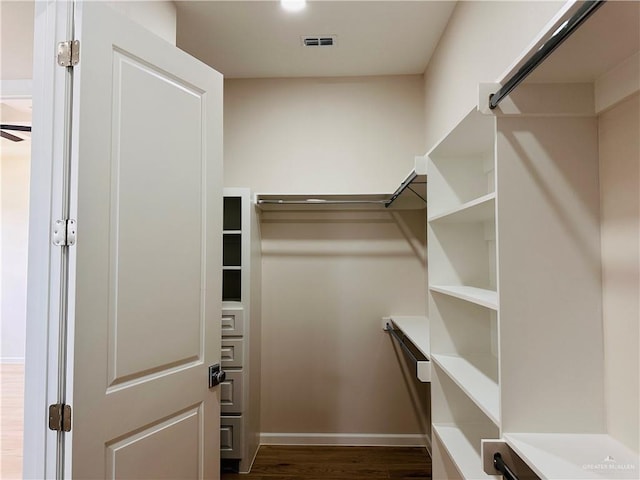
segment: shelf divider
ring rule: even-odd
[[[452,286],[432,285],[428,288],[433,292],[435,292],[450,296],[476,304],[497,311],[498,309],[498,297],[496,291],[468,286]]]

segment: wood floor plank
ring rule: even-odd
[[[276,479],[289,480],[364,480],[368,479],[423,480],[431,480],[431,460],[425,448],[402,447],[288,446],[261,446],[250,474],[246,475],[223,473],[220,480],[272,480]]]
[[[0,369],[0,477],[4,480],[22,479],[22,468],[23,454],[22,450],[23,428],[24,364],[8,364],[2,363]]]

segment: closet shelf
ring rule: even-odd
[[[433,424],[433,430],[462,476],[462,478],[469,479],[498,479],[502,477],[497,476],[487,475],[482,468],[482,461],[479,453],[474,447],[474,445],[479,445],[484,434],[482,428],[471,425],[464,425],[464,432],[460,427],[449,425]]]
[[[258,208],[264,211],[281,210],[384,210],[387,202],[390,196],[387,194],[256,194],[255,198],[255,202]]]
[[[506,442],[535,473],[542,479],[600,479],[604,480],[631,479],[637,479],[640,472],[640,460],[638,455],[610,436],[605,434],[586,434],[506,433],[502,436]]]
[[[426,383],[431,382],[430,342],[428,319],[424,316],[393,316],[389,317],[383,317],[383,330],[392,335],[399,343],[408,356],[410,356],[415,363],[416,367],[416,376],[421,382]],[[407,339],[413,347],[418,350],[423,358],[418,358],[412,349],[405,343],[404,339]],[[395,331],[399,329],[401,336]]]
[[[389,316],[389,320],[401,330],[406,336],[418,349],[427,359],[430,358],[430,340],[428,320],[426,316]]]
[[[426,209],[426,190],[427,180],[426,176],[427,160],[425,156],[416,156],[414,168],[401,183],[394,193],[332,194],[315,193],[309,194],[296,193],[274,194],[255,194],[255,203],[263,211],[278,210],[383,210],[390,209],[405,210]]]
[[[480,222],[490,220],[495,218],[495,192],[493,192],[441,213],[432,216],[427,220],[431,223],[457,223]]]
[[[497,381],[489,377],[485,372],[496,370],[496,359],[490,355],[469,357],[475,364],[460,356],[441,354],[432,354],[431,358],[435,365],[441,368],[496,426],[500,427],[499,389]],[[480,366],[484,371],[480,370],[476,365]]]
[[[495,291],[468,286],[452,286],[432,285],[428,288],[432,291],[460,299],[494,310],[498,311],[498,299],[497,292]]]

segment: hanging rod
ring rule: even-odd
[[[514,473],[504,461],[500,453],[496,452],[493,456],[493,465],[495,469],[501,473],[506,480],[519,480],[515,473]]]
[[[566,21],[560,29],[536,51],[516,73],[496,92],[489,95],[489,108],[493,110],[510,93],[533,71],[565,40],[581,25],[600,7],[604,4],[606,0],[587,0],[570,19]]]
[[[265,199],[260,199],[256,202],[259,204],[268,204],[291,205],[330,205],[353,204],[375,204],[386,205],[387,200],[336,200],[314,199],[299,200]]]
[[[398,342],[407,355],[412,359],[414,363],[423,362],[428,360],[423,359],[423,360],[417,358],[415,354],[409,348],[405,343],[403,338],[398,335],[392,325],[388,321],[385,327],[385,331],[391,334]]]

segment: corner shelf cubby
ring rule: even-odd
[[[434,471],[434,478],[449,478],[482,479],[499,478],[488,475],[483,472],[481,459],[481,440],[489,438],[499,438],[499,428],[458,385],[451,377],[448,372],[441,368],[441,364],[434,360],[434,366],[432,374],[432,400],[434,405],[432,430],[434,435],[432,443],[434,451],[434,458],[438,459],[445,453],[459,474],[451,472],[445,475],[442,471]],[[440,467],[439,461],[435,461],[436,468]]]
[[[491,421],[498,426],[500,422],[499,401],[499,391],[497,377],[497,366],[496,359],[490,355],[476,356],[470,358],[454,355],[437,354],[432,356],[432,360],[436,363]]]

